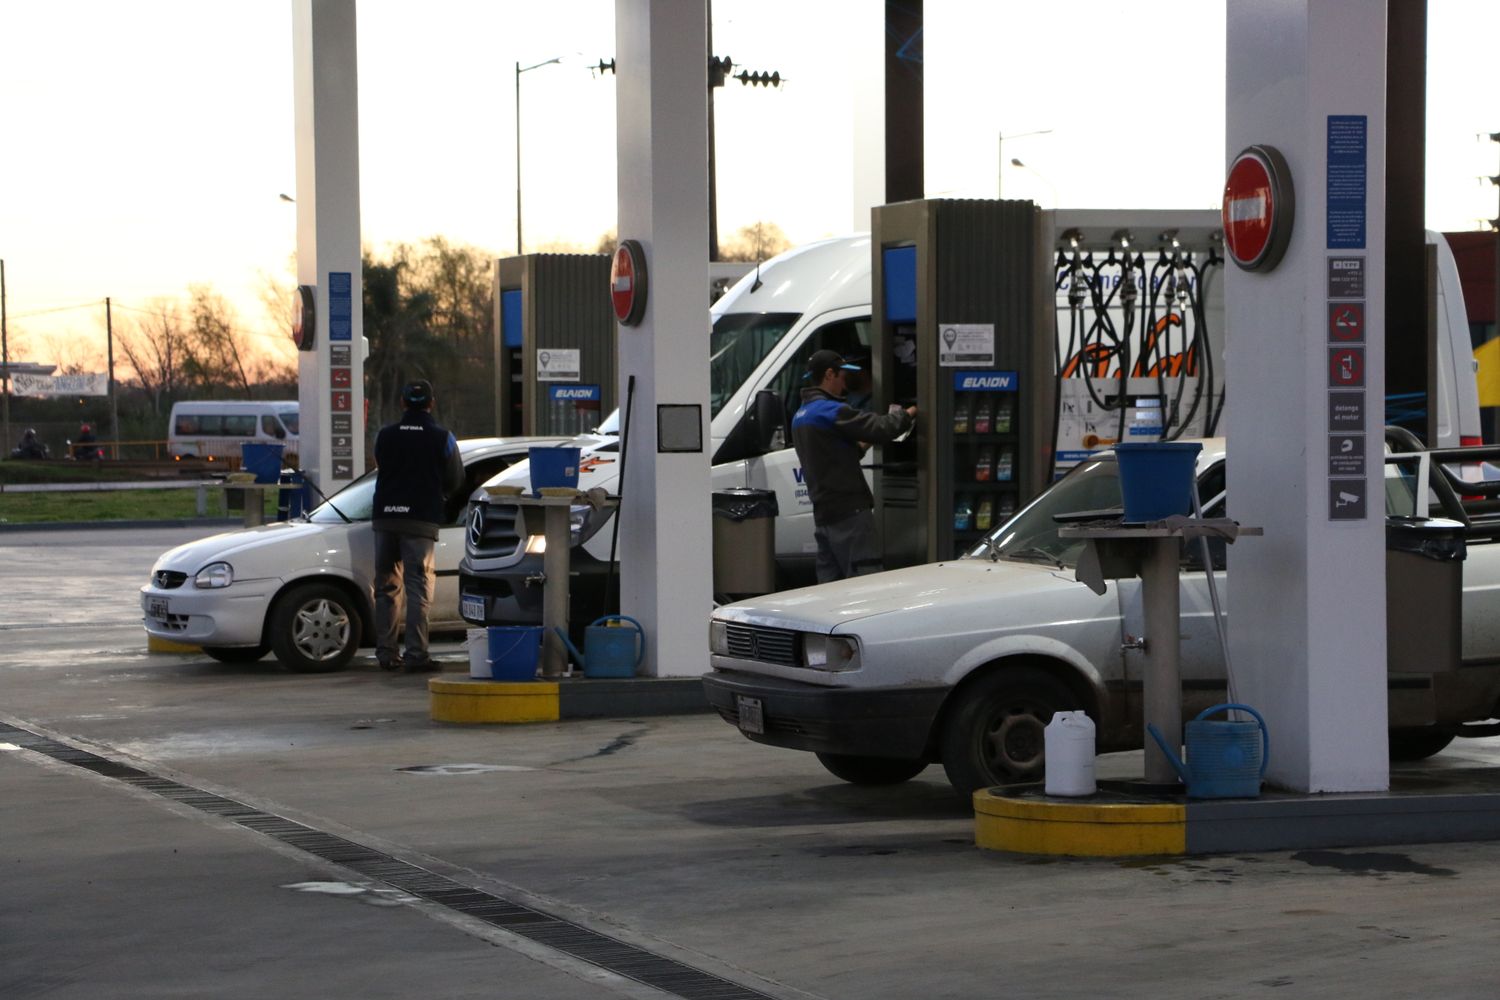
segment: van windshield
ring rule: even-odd
[[[289,433],[293,435],[299,434],[298,423],[299,410],[290,410],[288,411],[279,411],[277,415],[281,422]]]
[[[757,366],[776,346],[798,320],[799,313],[727,313],[719,317],[713,325],[710,344],[710,389],[711,417],[717,415],[730,398],[748,379]]]

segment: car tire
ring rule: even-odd
[[[204,653],[211,658],[219,662],[229,664],[243,664],[255,662],[263,658],[270,648],[268,644],[263,644],[253,647],[202,647]]]
[[[831,774],[851,784],[865,786],[882,786],[899,784],[909,780],[922,772],[927,766],[926,760],[915,760],[817,752],[816,756],[819,761]]]
[[[1015,667],[996,670],[961,688],[954,696],[959,699],[946,719],[940,738],[941,761],[950,784],[966,799],[979,789],[1003,784],[1042,781],[1044,773],[1044,729],[1055,712],[1083,708],[1060,680],[1037,668]]]
[[[279,661],[290,670],[305,673],[333,671],[344,668],[352,658],[358,646],[361,630],[361,620],[353,598],[336,586],[319,583],[307,583],[290,588],[277,601],[270,615],[271,647]]]
[[[1431,727],[1415,727],[1390,730],[1388,734],[1390,759],[1394,761],[1416,761],[1426,759],[1437,754],[1447,747],[1455,738],[1454,734]]]

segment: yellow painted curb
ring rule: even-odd
[[[557,682],[535,681],[505,682],[476,679],[451,680],[432,678],[428,681],[430,700],[430,716],[433,721],[460,723],[518,723],[555,721],[559,719],[559,686]]]
[[[1175,803],[1112,803],[1012,797],[1005,796],[996,789],[980,789],[973,794],[976,844],[979,848],[1022,853],[1098,857],[1174,854],[1186,853],[1186,806]]]
[[[202,651],[199,645],[181,643],[155,636],[148,635],[148,651],[166,653],[198,653]]]

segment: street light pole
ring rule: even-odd
[[[520,88],[521,75],[525,72],[560,62],[562,57],[554,57],[548,60],[524,67],[517,61],[515,65],[515,110],[516,204],[517,256],[523,253],[522,233],[521,111]]]
[[[1003,155],[1003,143],[1006,138],[1013,139],[1024,137],[1048,134],[1052,133],[1052,128],[1013,134],[1008,136],[997,132],[997,200],[1002,198],[1003,182],[1003,169],[1005,162]]]

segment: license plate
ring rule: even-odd
[[[151,617],[161,619],[167,619],[169,615],[169,603],[167,598],[148,598],[147,605],[147,614]]]
[[[745,733],[764,734],[764,724],[763,707],[761,699],[738,695],[736,699],[738,714],[738,728]]]
[[[484,598],[465,594],[461,596],[461,614],[465,619],[483,621],[486,614]]]

